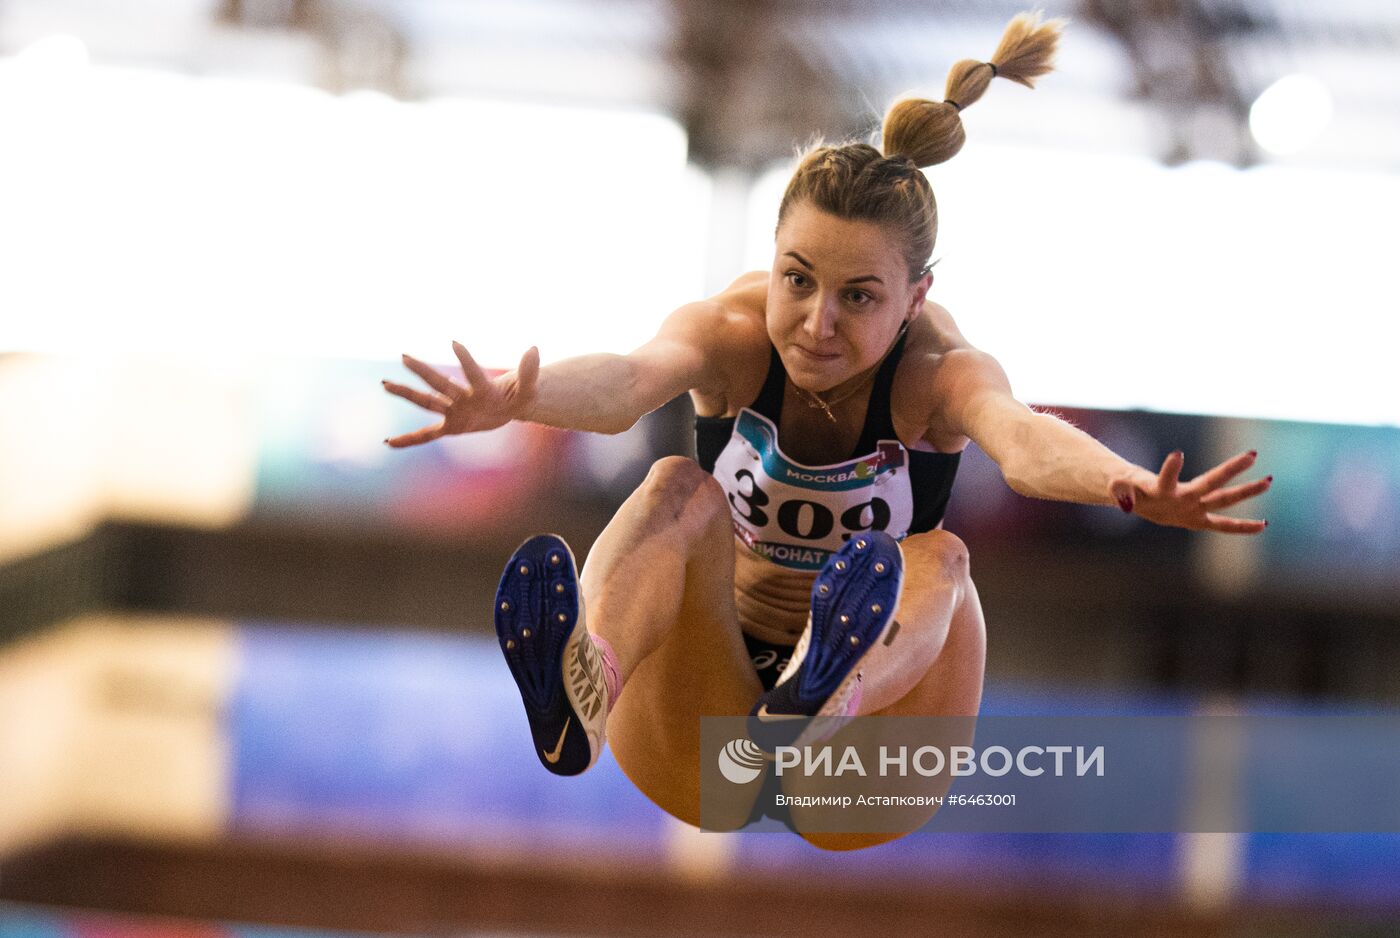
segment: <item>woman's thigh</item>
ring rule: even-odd
[[[642,485],[626,502],[590,552],[581,580],[587,609],[606,592],[622,590],[634,598],[679,596],[679,602],[656,603],[669,609],[673,621],[652,623],[663,635],[659,645],[637,664],[608,719],[607,733],[614,756],[626,775],[657,805],[687,823],[699,825],[700,731],[704,716],[746,716],[762,690],[744,644],[734,607],[734,541],[727,502],[717,482],[694,462],[674,457],[660,461]],[[673,563],[648,564],[647,552],[683,556],[683,573]]]
[[[957,537],[939,530],[937,539],[925,535],[919,545],[923,548],[905,551],[913,556],[913,574],[906,574],[906,590],[895,615],[910,631],[911,644],[923,641],[927,665],[906,694],[872,713],[883,716],[975,716],[980,710],[986,657],[986,626],[978,592],[971,577],[966,549]]]
[[[976,714],[980,711],[985,667],[986,628],[978,594],[969,572],[966,550],[957,538],[939,531],[937,536],[906,548],[906,590],[896,614],[914,647],[933,646],[932,658],[904,695],[877,710],[862,712],[869,716],[928,717],[951,718],[917,729],[901,722],[883,729],[892,735],[886,744],[914,748],[917,742],[906,736],[937,738],[940,748],[973,744]],[[897,839],[902,833],[826,834],[809,832],[802,835],[813,845],[832,850],[858,849]],[[937,807],[900,812],[900,821],[908,824],[907,830],[915,830],[933,817]],[[951,778],[940,776],[921,780],[918,794],[941,795],[947,791]],[[898,640],[888,650],[898,650]]]

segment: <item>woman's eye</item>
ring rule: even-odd
[[[807,283],[805,276],[795,271],[791,271],[786,274],[787,281],[794,287],[805,287]]]
[[[853,291],[848,295],[848,299],[853,303],[857,305],[866,305],[873,297],[864,291]]]

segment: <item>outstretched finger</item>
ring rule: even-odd
[[[440,414],[446,414],[450,401],[438,394],[431,394],[400,384],[384,380],[382,384],[385,390],[392,394],[403,398],[419,406]]]
[[[464,393],[464,389],[459,386],[430,366],[404,353],[402,357],[403,364],[416,374],[427,384],[451,400],[455,400]]]
[[[1257,534],[1263,531],[1267,526],[1267,521],[1263,520],[1237,519],[1215,514],[1207,513],[1206,518],[1208,530],[1234,534]]]
[[[489,378],[461,342],[453,341],[452,347],[461,365],[464,374],[470,386],[475,390],[483,388],[489,384]]]
[[[445,429],[445,421],[432,426],[422,428],[414,432],[386,439],[385,443],[394,448],[401,448],[430,442],[442,436]]]
[[[1273,477],[1269,476],[1256,481],[1218,490],[1201,499],[1201,505],[1208,510],[1213,511],[1223,510],[1264,492],[1270,487]]]
[[[1165,459],[1159,472],[1158,481],[1159,495],[1168,496],[1175,492],[1184,459],[1183,451],[1177,450],[1169,454]]]
[[[522,355],[517,371],[518,379],[518,392],[531,392],[538,378],[540,363],[538,347],[533,346]]]
[[[1253,465],[1257,457],[1257,451],[1252,450],[1231,458],[1193,479],[1190,484],[1195,491],[1202,493],[1211,492]]]

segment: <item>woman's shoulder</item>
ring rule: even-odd
[[[755,282],[753,274],[746,274],[721,292],[705,299],[687,303],[674,311],[661,329],[688,336],[712,356],[733,353],[738,347],[766,344],[764,305],[766,294],[766,281],[762,284]]]
[[[926,302],[923,313],[911,322],[905,348],[896,375],[891,404],[896,429],[902,439],[924,444],[915,448],[947,452],[959,452],[967,443],[966,437],[945,428],[946,420],[942,419],[944,391],[940,376],[948,363],[966,354],[976,354],[977,350],[963,336],[949,311],[938,303]]]
[[[938,304],[927,302],[923,312],[910,323],[908,334],[896,375],[896,384],[925,396],[944,362],[961,354],[966,350],[975,351],[960,331],[947,309]]]
[[[710,311],[707,318],[714,331],[713,339],[731,354],[742,354],[743,349],[763,354],[763,361],[767,364],[767,348],[769,344],[769,330],[764,312],[769,296],[769,277],[761,270],[745,274],[703,303]]]
[[[961,332],[949,311],[941,305],[927,300],[923,311],[911,324],[908,348],[912,352],[925,357],[932,356],[936,358],[956,349],[972,347]]]
[[[765,314],[768,280],[768,272],[754,271],[740,276],[722,291],[697,305],[704,309],[703,318],[708,335],[706,345],[724,372],[724,394],[717,395],[691,391],[698,414],[728,414],[756,396],[766,374],[770,356]]]
[[[764,323],[769,281],[769,274],[765,271],[752,271],[739,276],[728,286],[713,297],[712,301],[732,314],[741,316],[749,320],[756,321],[760,326]]]

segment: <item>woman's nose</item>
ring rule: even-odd
[[[807,311],[804,322],[804,330],[815,340],[822,340],[831,338],[835,333],[835,325],[837,313],[835,298],[819,294],[814,298],[810,307]]]

